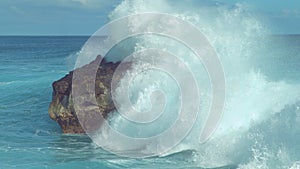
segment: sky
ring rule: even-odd
[[[120,0],[0,0],[0,35],[90,35],[93,33],[103,25],[108,22],[108,14],[114,9],[116,5],[120,3]]]
[[[244,3],[247,3],[254,8],[251,8],[262,16],[267,20],[268,24],[269,23],[272,30],[272,33],[277,34],[300,34],[300,0],[240,0]],[[240,2],[237,0],[224,0],[224,1],[233,3],[236,2]]]
[[[91,35],[108,21],[108,15],[122,0],[0,0],[0,35]],[[268,22],[271,23],[272,33],[277,34],[300,34],[300,0],[213,0],[228,4],[247,3],[252,7],[253,11],[258,13],[265,17]],[[196,3],[202,0],[194,0]],[[188,4],[190,0],[186,0]]]

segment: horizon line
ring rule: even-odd
[[[20,36],[19,37],[23,36],[24,37],[28,36],[29,38],[29,36],[34,37],[41,37],[45,36],[43,37],[49,36],[47,37],[51,36],[55,37],[64,36],[86,36],[84,37],[89,36],[93,36],[93,34],[89,35],[90,34],[65,34],[67,35],[61,34],[31,34],[33,35],[29,34],[7,34],[3,35],[5,34],[0,34],[0,37],[16,37]],[[266,34],[267,35],[275,36],[278,35],[300,35],[300,31],[299,33],[282,33]],[[104,36],[106,35],[101,35]]]
[[[64,35],[62,34],[7,34],[3,35],[5,34],[0,34],[0,36],[91,36],[93,35],[83,34],[73,34],[75,35],[69,34]]]

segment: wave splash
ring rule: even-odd
[[[299,165],[300,154],[292,148],[299,145],[294,141],[278,139],[284,136],[288,139],[295,140],[296,134],[299,134],[299,115],[300,111],[297,105],[300,98],[300,84],[290,84],[284,81],[272,81],[255,66],[263,58],[267,57],[268,53],[259,52],[258,48],[268,45],[268,28],[259,18],[247,10],[247,5],[243,4],[227,5],[209,1],[200,2],[192,0],[190,4],[165,0],[141,1],[133,1],[125,0],[112,11],[109,17],[113,20],[127,15],[148,12],[154,12],[169,13],[195,25],[198,29],[206,35],[211,44],[215,49],[223,65],[226,81],[226,99],[223,117],[217,130],[209,141],[203,144],[199,144],[199,136],[207,115],[211,100],[211,88],[205,68],[190,49],[174,39],[153,35],[143,35],[131,38],[117,45],[105,58],[112,61],[124,59],[128,54],[150,48],[154,48],[169,51],[177,56],[191,69],[201,89],[201,99],[199,116],[193,129],[185,139],[171,151],[161,155],[164,156],[187,150],[194,150],[192,159],[202,167],[215,167],[231,165],[237,165],[240,169],[253,168],[294,168]],[[162,73],[150,71],[137,75],[129,71],[122,80],[116,91],[122,91],[129,86],[122,86],[122,81],[132,80],[130,87],[131,94],[130,99],[133,105],[137,110],[144,111],[150,109],[152,105],[149,97],[155,88],[163,91],[166,102],[166,107],[160,119],[149,124],[137,124],[127,120],[117,113],[113,113],[109,120],[110,125],[116,130],[129,136],[138,138],[155,136],[171,126],[178,114],[177,109],[180,108],[178,98],[180,91],[174,80]],[[132,145],[117,140],[110,143],[121,150],[127,147],[134,149],[153,149],[152,145]],[[104,128],[99,137],[104,139],[110,135]],[[136,64],[133,69],[143,69],[144,64]],[[133,24],[147,24],[146,21],[138,20]],[[111,57],[117,53],[119,58]],[[114,29],[109,33],[114,34]],[[135,76],[134,81],[131,76]]]

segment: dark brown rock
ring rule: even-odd
[[[61,126],[63,133],[85,133],[85,132],[79,122],[75,111],[71,94],[72,92],[72,83],[74,70],[69,73],[69,74],[57,81],[52,84],[53,90],[53,97],[49,107],[49,114],[50,118],[54,120]],[[102,117],[106,118],[109,113],[116,109],[115,108],[111,96],[111,81],[114,73],[120,62],[115,63],[102,61],[99,67],[96,75],[95,86],[95,96],[90,96],[96,98],[100,112]],[[81,72],[88,72],[95,63],[100,63],[95,61],[102,58],[98,55],[97,59],[89,64],[79,68]],[[86,106],[89,106],[88,98],[84,98]],[[93,114],[89,114],[89,112],[86,112],[85,116],[94,116]],[[95,118],[90,118],[88,123],[91,124],[96,123],[90,121],[92,119],[97,119]],[[84,77],[84,82],[89,80],[88,77]],[[80,91],[85,92],[86,89],[80,89]],[[130,64],[129,62],[127,67],[129,70]],[[90,126],[84,126],[85,129]]]

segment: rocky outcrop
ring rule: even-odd
[[[50,103],[49,110],[49,117],[58,123],[62,129],[63,133],[86,133],[83,129],[78,120],[74,107],[71,92],[72,94],[72,85],[73,75],[74,71],[72,71],[64,77],[57,81],[52,84],[53,90],[52,102]],[[95,89],[96,99],[102,116],[106,119],[107,115],[115,109],[111,96],[111,81],[114,73],[120,62],[115,63],[102,61],[98,68],[96,76],[95,85]],[[100,63],[96,61],[99,59],[103,59],[99,55],[96,60],[87,65],[84,66],[78,69],[83,69],[80,71],[89,71],[94,63]],[[130,65],[128,62],[128,69]]]

